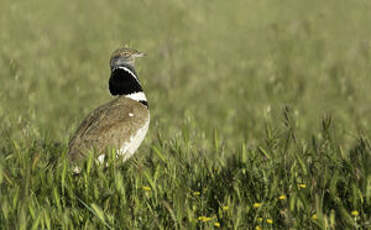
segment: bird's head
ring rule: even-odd
[[[131,48],[123,47],[125,48],[120,48],[114,51],[111,56],[110,61],[110,65],[111,69],[113,69],[118,66],[123,65],[129,65],[134,67],[135,60],[137,57],[141,57],[145,56],[145,54],[135,49]]]

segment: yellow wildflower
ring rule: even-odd
[[[219,222],[215,222],[214,225],[215,227],[219,228],[220,227],[220,223]]]
[[[256,226],[255,230],[262,230],[262,227],[258,225],[259,226]]]
[[[306,184],[300,183],[302,184],[298,184],[299,188],[301,188],[305,189],[306,188]]]
[[[142,189],[145,191],[151,191],[151,188],[148,186],[142,186]]]
[[[225,211],[229,210],[229,206],[223,206],[222,210],[223,208],[223,211]]]
[[[313,220],[317,220],[318,218],[317,214],[313,214],[312,217]]]
[[[257,221],[261,223],[263,220],[263,218],[262,217],[258,217],[257,220]]]
[[[352,215],[356,217],[357,216],[359,216],[359,212],[356,210],[355,210],[351,212]]]
[[[211,217],[201,216],[197,218],[199,219],[198,220],[202,222],[208,222],[212,220],[212,218]]]
[[[281,195],[280,197],[279,195],[279,200],[286,200],[287,199],[286,195]]]
[[[272,219],[268,219],[265,221],[269,224],[273,224],[273,220]]]
[[[258,208],[262,206],[262,203],[254,203],[253,206],[254,208]]]
[[[194,196],[199,196],[200,194],[200,192],[196,191],[194,192],[193,193]]]

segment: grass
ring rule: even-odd
[[[0,2],[0,77],[0,229],[371,229],[371,223],[371,122],[370,65],[371,45],[369,25],[371,4],[365,1],[267,1],[214,1],[210,2],[188,1],[103,1],[75,2],[35,0],[31,1],[5,1]],[[137,71],[145,89],[151,107],[151,126],[146,139],[134,157],[122,166],[109,157],[107,169],[96,165],[91,155],[86,161],[82,175],[74,176],[65,156],[69,138],[87,113],[101,104],[111,100],[107,88],[109,54],[124,41],[149,55],[137,63]]]

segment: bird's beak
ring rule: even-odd
[[[135,54],[135,57],[143,57],[148,56],[146,54],[142,52],[139,52]]]

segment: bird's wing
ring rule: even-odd
[[[78,128],[69,145],[69,154],[72,159],[80,158],[90,150],[94,150],[99,153],[103,152],[109,148],[119,148],[122,143],[129,141],[130,136],[134,135],[139,128],[143,125],[148,117],[148,113],[145,107],[140,103],[128,98],[120,97],[99,107],[89,114]]]

